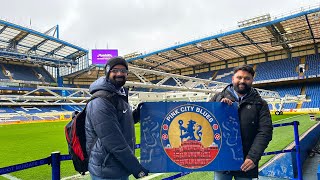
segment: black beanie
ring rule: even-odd
[[[127,61],[123,58],[119,56],[118,57],[114,57],[108,60],[106,64],[104,70],[105,68],[105,74],[108,79],[109,77],[110,71],[113,67],[117,65],[121,65],[125,66],[125,67],[128,71],[128,65]]]

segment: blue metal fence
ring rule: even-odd
[[[52,171],[52,180],[59,180],[60,178],[60,165],[61,161],[71,160],[71,159],[70,155],[61,155],[60,152],[53,152],[49,157],[24,163],[0,168],[0,175],[23,170],[43,165],[51,165]],[[300,150],[299,135],[298,128],[299,122],[297,121],[292,121],[294,122],[278,124],[274,124],[273,127],[294,126],[294,132],[295,148],[294,148],[290,150],[281,150],[270,152],[265,152],[264,155],[268,155],[284,153],[289,153],[293,151],[297,152],[296,153],[297,163],[297,170],[298,174],[297,179],[302,180],[303,180],[302,173],[302,169],[300,157]],[[179,178],[186,175],[190,174],[192,172],[184,172],[162,179],[165,180],[171,180]],[[320,164],[319,166],[317,176],[318,176],[318,180],[320,180]],[[135,148],[140,148],[140,144],[137,144]]]

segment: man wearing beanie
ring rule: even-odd
[[[105,66],[105,76],[100,78],[91,84],[89,90],[91,94],[104,92],[113,100],[108,100],[104,98],[98,97],[90,101],[87,106],[86,113],[85,132],[86,130],[86,148],[89,155],[89,160],[88,169],[93,180],[110,180],[114,179],[119,180],[128,180],[128,175],[133,174],[135,178],[140,178],[148,175],[148,171],[140,164],[134,153],[135,137],[134,121],[131,108],[128,102],[128,94],[123,87],[127,79],[128,73],[128,63],[121,57],[116,57],[109,59]]]

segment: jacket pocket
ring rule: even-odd
[[[111,157],[110,153],[107,153],[103,161],[102,166],[107,166],[107,162],[110,161]]]
[[[104,167],[114,167],[119,166],[119,161],[111,154],[109,152],[104,160],[103,164],[101,165]]]

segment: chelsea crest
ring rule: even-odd
[[[198,105],[192,104],[186,104],[173,108],[165,117],[162,124],[160,132],[162,145],[169,158],[178,165],[190,169],[197,169],[208,165],[217,157],[222,143],[222,136],[220,126],[214,115],[206,109]]]

